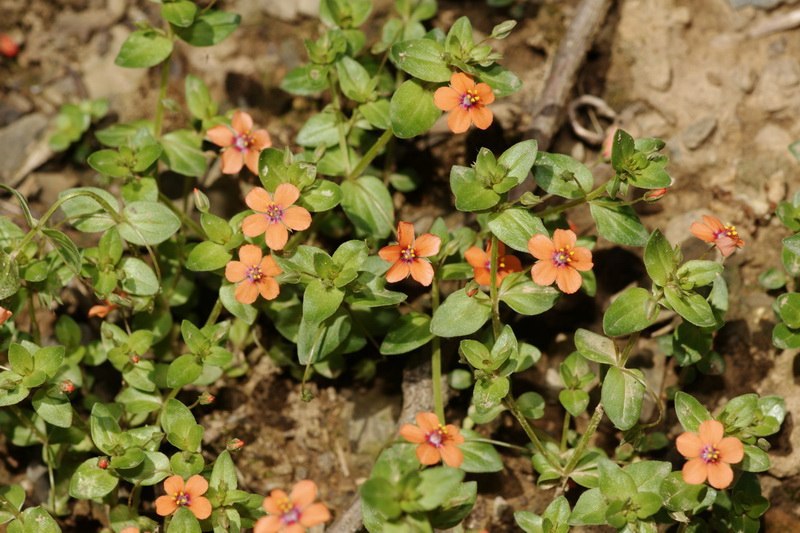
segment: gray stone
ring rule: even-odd
[[[747,6],[751,6],[763,9],[770,9],[775,7],[779,5],[785,1],[783,0],[729,0],[730,4],[737,9],[742,8]]]
[[[713,133],[717,125],[717,120],[713,117],[705,117],[687,127],[681,135],[682,140],[685,146],[692,150],[696,149],[702,145]]]
[[[12,178],[25,163],[30,150],[49,122],[43,114],[33,113],[23,117],[6,127],[0,130],[0,182],[9,184]]]

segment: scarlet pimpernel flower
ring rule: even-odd
[[[287,243],[289,230],[301,231],[307,229],[311,223],[311,215],[305,208],[293,205],[299,199],[300,191],[296,186],[288,183],[282,183],[276,189],[274,195],[260,187],[253,188],[247,195],[245,199],[246,204],[256,213],[245,218],[242,224],[242,231],[248,237],[255,237],[264,234],[267,246],[273,250],[282,250]]]
[[[105,303],[92,306],[89,310],[87,316],[91,318],[92,317],[97,317],[103,319],[107,317],[111,312],[119,307],[119,306],[105,299]]]
[[[226,265],[225,276],[228,281],[238,284],[235,290],[235,299],[241,303],[252,304],[256,300],[259,294],[268,301],[274,299],[279,295],[280,289],[278,284],[274,277],[283,272],[271,255],[263,256],[262,251],[258,246],[248,244],[239,248],[239,261],[231,261]]]
[[[385,261],[393,263],[386,274],[387,282],[398,282],[410,276],[424,286],[429,286],[432,282],[434,274],[433,266],[427,258],[436,255],[439,251],[441,240],[438,236],[428,233],[416,238],[413,224],[406,222],[399,222],[397,232],[399,243],[383,247],[379,252],[379,256]]]
[[[691,233],[696,237],[717,247],[724,257],[728,257],[734,252],[736,248],[742,248],[745,243],[739,236],[735,226],[731,225],[725,225],[718,219],[712,216],[704,215],[701,222],[697,221],[690,226]]]
[[[678,436],[675,444],[680,454],[688,459],[682,470],[682,477],[687,484],[702,484],[708,479],[709,484],[716,489],[724,489],[731,485],[733,478],[733,472],[730,465],[742,462],[744,455],[743,443],[735,437],[724,437],[724,425],[716,420],[706,420],[699,425],[697,433],[691,432],[685,432]]]
[[[461,72],[452,74],[449,86],[437,89],[434,95],[434,103],[440,109],[450,113],[447,120],[448,126],[453,133],[465,133],[473,122],[477,128],[484,130],[490,126],[493,120],[493,114],[486,106],[494,102],[495,98],[491,88],[485,83],[475,83],[473,79],[467,75]]]
[[[222,155],[222,172],[226,174],[236,174],[245,166],[252,172],[258,176],[258,163],[260,152],[272,145],[269,133],[263,129],[253,130],[253,119],[248,113],[241,111],[236,111],[233,115],[230,127],[226,125],[219,125],[209,129],[206,133],[207,138],[213,143],[223,148]]]
[[[545,286],[550,285],[555,281],[561,291],[568,294],[575,293],[580,287],[583,281],[578,271],[588,271],[593,267],[591,251],[586,248],[575,246],[577,235],[571,230],[556,229],[552,240],[545,235],[539,234],[532,237],[528,243],[528,248],[531,254],[538,260],[531,269],[532,280],[539,285]]]
[[[324,504],[315,502],[317,495],[317,486],[313,481],[303,480],[294,485],[289,496],[283,490],[273,490],[264,500],[262,506],[269,515],[258,519],[254,529],[254,533],[304,533],[306,529],[329,521],[331,517],[330,512]]]
[[[446,465],[457,468],[462,464],[464,457],[459,447],[465,440],[456,426],[451,424],[445,425],[441,424],[436,414],[429,412],[421,412],[416,415],[417,425],[409,424],[403,425],[400,430],[401,436],[410,442],[417,444],[416,455],[422,465],[433,465],[442,460]]]
[[[481,285],[487,286],[491,284],[491,257],[492,255],[491,244],[490,242],[485,251],[480,248],[474,246],[469,248],[465,253],[465,258],[469,265],[473,267],[474,277],[475,281]],[[498,262],[496,276],[496,285],[499,286],[504,278],[510,273],[522,271],[522,266],[520,260],[515,256],[505,254],[505,245],[500,241],[498,248]]]
[[[11,311],[1,306],[0,307],[0,326],[2,326],[5,322],[9,320],[13,314]]]
[[[181,476],[174,475],[167,478],[164,483],[165,495],[158,497],[155,502],[157,515],[166,516],[171,514],[181,507],[187,507],[200,521],[211,516],[212,508],[210,501],[204,495],[208,489],[208,482],[201,475],[193,475],[185,483]]]

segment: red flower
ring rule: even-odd
[[[734,225],[723,225],[721,221],[715,217],[703,215],[703,222],[693,222],[690,228],[691,233],[698,238],[706,242],[714,244],[722,254],[726,258],[733,253],[736,248],[742,248],[745,243],[739,236]]]
[[[582,279],[578,271],[588,271],[593,267],[591,251],[583,247],[576,247],[576,234],[571,230],[556,229],[552,240],[545,235],[539,234],[532,237],[528,243],[528,248],[531,254],[539,260],[534,265],[531,271],[533,281],[539,285],[545,286],[550,285],[555,281],[562,292],[569,294],[576,292],[582,284]]]
[[[232,126],[219,125],[209,129],[206,133],[207,138],[213,143],[223,148],[222,155],[222,172],[226,174],[237,174],[245,164],[252,173],[258,175],[258,163],[260,152],[272,145],[269,133],[263,129],[252,131],[253,125],[252,117],[247,112],[237,111],[232,116]]]
[[[495,97],[490,87],[484,83],[475,83],[472,78],[463,73],[455,73],[451,75],[450,86],[437,89],[434,95],[434,103],[439,109],[450,112],[448,119],[448,126],[453,133],[462,133],[467,131],[473,122],[479,129],[485,130],[490,126],[493,120],[493,114],[486,106],[494,102]]]
[[[11,311],[1,306],[0,307],[0,326],[2,326],[13,314]]]
[[[436,415],[430,412],[423,412],[416,415],[417,425],[407,424],[403,425],[400,430],[400,435],[408,441],[419,445],[416,449],[416,455],[422,465],[430,465],[437,464],[441,459],[446,465],[457,468],[462,464],[464,457],[459,447],[465,440],[455,425],[449,425],[443,426]]]
[[[273,250],[282,250],[287,243],[289,230],[303,231],[311,225],[311,215],[305,208],[293,205],[299,199],[300,191],[296,186],[288,183],[282,183],[276,188],[274,196],[261,187],[255,187],[246,195],[245,202],[256,214],[247,216],[242,222],[242,231],[248,237],[255,237],[265,233],[265,240],[268,247]]]
[[[313,481],[305,480],[296,483],[288,497],[283,490],[273,490],[268,497],[264,499],[262,506],[269,515],[259,519],[255,526],[254,533],[304,533],[306,529],[329,521],[331,517],[330,513],[325,505],[321,503],[313,503],[317,496],[317,486]]]
[[[235,299],[241,303],[252,304],[256,300],[259,294],[268,301],[274,299],[279,295],[280,289],[274,277],[283,272],[271,255],[263,257],[261,249],[257,246],[248,244],[240,247],[239,252],[240,261],[231,261],[226,265],[225,275],[227,280],[238,285],[235,290]]]
[[[211,503],[207,498],[202,496],[208,489],[208,482],[201,475],[192,475],[185,484],[182,476],[174,475],[167,478],[164,483],[165,495],[158,497],[155,502],[156,506],[156,513],[161,516],[166,516],[172,514],[180,507],[186,507],[200,520],[206,519],[211,515],[212,509]]]
[[[685,482],[689,484],[702,484],[708,479],[710,485],[717,489],[725,489],[730,485],[733,479],[733,472],[730,465],[741,462],[744,456],[744,448],[740,440],[734,437],[724,437],[724,426],[716,420],[706,420],[699,425],[698,433],[685,432],[678,436],[675,444],[680,454],[688,459],[682,470],[682,475]]]
[[[486,286],[491,284],[491,243],[488,243],[486,251],[474,246],[469,248],[465,253],[465,258],[469,264],[473,267],[475,281],[479,284]],[[516,257],[512,255],[505,255],[505,245],[499,241],[498,252],[498,261],[496,277],[496,286],[500,285],[504,277],[513,272],[522,272],[522,267],[520,260]]]
[[[441,240],[438,236],[428,233],[422,235],[416,240],[413,224],[406,222],[399,222],[397,232],[399,243],[383,247],[379,252],[379,256],[385,261],[393,263],[386,274],[387,281],[392,283],[400,281],[410,276],[424,286],[429,286],[432,282],[434,273],[433,267],[428,259],[422,259],[438,254]]]

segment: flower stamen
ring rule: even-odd
[[[719,461],[721,456],[720,451],[715,447],[710,445],[706,445],[703,449],[700,456],[703,461],[707,464],[715,464]]]
[[[284,212],[283,208],[276,204],[270,204],[267,208],[264,214],[268,221],[273,224],[281,222],[283,220]]]
[[[401,251],[401,261],[408,263],[413,263],[417,256],[416,250],[410,245]]]
[[[179,507],[184,506],[191,506],[191,499],[190,495],[184,492],[179,492],[174,494],[174,498],[175,502]]]

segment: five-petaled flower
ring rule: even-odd
[[[465,253],[465,258],[469,264],[473,268],[475,281],[481,285],[487,286],[491,284],[491,243],[488,243],[486,251],[474,246],[469,248]],[[499,241],[498,252],[498,262],[496,276],[496,285],[499,286],[504,278],[510,273],[522,271],[522,266],[520,261],[516,256],[510,255],[505,255],[505,245]]]
[[[429,412],[421,412],[416,415],[417,425],[407,424],[403,425],[400,430],[401,436],[410,442],[417,444],[416,455],[422,465],[433,465],[442,460],[446,465],[457,468],[462,464],[464,457],[459,447],[465,440],[456,426],[451,424],[445,425],[441,424],[436,414]]]
[[[276,189],[274,195],[260,187],[253,188],[247,195],[245,199],[246,204],[256,213],[248,216],[242,221],[242,232],[248,237],[255,237],[265,233],[265,240],[268,247],[273,250],[282,250],[286,244],[289,230],[303,231],[311,225],[311,215],[305,208],[293,205],[299,199],[300,191],[296,186],[288,183],[282,183]]]
[[[676,446],[679,452],[688,460],[683,467],[682,474],[684,481],[689,484],[702,484],[708,479],[709,484],[716,489],[725,489],[730,485],[733,479],[733,472],[730,464],[738,463],[743,460],[744,450],[742,442],[734,437],[724,437],[724,425],[716,420],[706,420],[699,425],[698,433],[685,432],[677,437]]]
[[[430,261],[424,258],[436,255],[439,251],[441,240],[438,236],[428,233],[416,238],[413,224],[401,221],[398,225],[397,234],[399,243],[383,247],[379,252],[379,256],[385,261],[393,263],[386,273],[387,282],[398,282],[410,276],[424,286],[429,286],[433,280],[434,272]]]
[[[11,311],[1,306],[0,307],[0,326],[2,326],[13,314]]]
[[[279,295],[280,289],[278,284],[274,277],[280,274],[282,270],[271,255],[263,256],[262,251],[258,246],[248,244],[240,247],[239,252],[240,261],[231,261],[226,265],[225,274],[227,280],[238,284],[235,290],[235,297],[237,301],[246,304],[252,304],[257,298],[259,294],[267,300],[273,300]]]
[[[164,483],[165,495],[158,497],[155,502],[157,515],[166,516],[171,514],[181,507],[185,507],[201,520],[208,518],[211,514],[212,508],[210,501],[204,495],[208,489],[208,482],[201,475],[192,475],[185,483],[181,476],[174,475],[167,478]]]
[[[294,485],[289,496],[283,490],[273,490],[264,500],[262,506],[269,515],[258,519],[254,529],[254,533],[304,533],[306,529],[329,521],[331,517],[330,512],[323,503],[313,503],[317,496],[317,486],[313,481],[303,480]]]
[[[222,172],[226,174],[237,174],[245,164],[251,172],[258,175],[258,163],[260,152],[272,145],[269,133],[263,129],[253,130],[253,119],[248,113],[241,111],[236,111],[232,118],[231,127],[224,125],[219,125],[209,129],[206,133],[207,138],[213,143],[223,148],[222,155]]]
[[[733,253],[736,248],[742,248],[745,243],[739,236],[735,226],[731,225],[724,225],[718,218],[711,216],[706,215],[702,216],[703,222],[695,221],[690,227],[691,233],[696,237],[706,242],[714,244],[722,254],[726,258]]]
[[[493,120],[493,114],[486,106],[494,102],[495,97],[490,87],[485,83],[475,83],[473,79],[467,75],[461,72],[452,74],[449,86],[437,89],[434,95],[434,101],[436,106],[443,111],[450,112],[447,122],[450,129],[453,133],[462,133],[467,131],[473,122],[477,128],[484,130],[490,126]]]
[[[571,230],[556,229],[552,240],[545,235],[540,234],[532,236],[528,243],[528,248],[531,254],[538,260],[531,269],[532,280],[539,285],[545,286],[550,285],[555,281],[562,292],[569,294],[575,293],[581,287],[582,279],[578,271],[588,271],[593,267],[591,251],[587,248],[575,246],[577,235]]]

